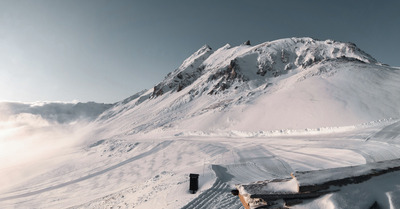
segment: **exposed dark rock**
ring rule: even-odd
[[[282,63],[287,63],[289,59],[288,54],[284,52],[286,51],[283,49],[281,51],[281,59]]]
[[[381,208],[376,201],[372,204],[374,205],[370,205],[372,206],[368,209],[381,209]]]
[[[230,61],[229,69],[233,69],[236,65],[237,60],[235,59]]]
[[[259,69],[256,74],[263,76],[265,76],[266,72],[266,71],[263,70],[265,69]]]
[[[236,189],[232,190],[231,189],[231,194],[235,196],[238,196],[239,195],[239,191]]]
[[[164,92],[163,91],[161,88],[160,89],[158,85],[154,87],[152,96],[150,97],[155,97],[163,95]]]
[[[225,83],[222,83],[220,89],[222,91],[223,91],[229,88],[230,87],[229,84]]]
[[[182,79],[183,79],[183,77],[181,73],[180,72],[177,76],[177,78]]]
[[[177,90],[177,92],[180,92],[183,88],[183,87],[180,83]]]

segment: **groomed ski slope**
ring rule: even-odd
[[[318,134],[300,135],[283,133],[279,136],[244,138],[246,137],[208,137],[202,136],[178,137],[171,139],[158,139],[154,138],[107,140],[89,145],[77,152],[68,153],[51,160],[58,160],[57,165],[36,177],[11,185],[0,193],[0,203],[3,208],[61,208],[65,207],[78,208],[208,208],[241,208],[239,200],[230,194],[233,184],[288,177],[292,171],[321,169],[362,164],[369,162],[400,158],[400,146],[396,143],[399,139],[398,129],[400,122],[392,120],[372,124],[357,126],[353,130],[333,133],[326,131]],[[344,192],[324,196],[312,203],[307,203],[296,207],[317,208],[322,205],[338,205],[335,201],[340,200],[341,204],[353,205],[364,193],[353,192],[349,195]],[[397,187],[385,187],[388,191],[383,192],[387,199],[378,194],[376,201],[385,205],[396,204]],[[200,190],[194,195],[188,192],[188,173],[200,173]],[[2,168],[1,172],[10,175],[18,174],[19,168]],[[25,170],[47,162],[45,161],[25,164]],[[396,185],[396,178],[389,177],[390,184]],[[372,193],[368,199],[376,198]],[[374,185],[363,186],[370,187]]]

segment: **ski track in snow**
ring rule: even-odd
[[[230,193],[231,187],[226,183],[221,181],[218,178],[211,188],[207,190],[201,194],[196,198],[187,204],[186,206],[182,207],[182,209],[224,209],[228,208],[235,209],[240,209],[244,208],[238,198]]]
[[[222,166],[223,165],[212,165],[212,169],[215,173],[217,177],[216,181],[211,188],[202,193],[196,198],[181,209],[223,209],[227,208],[238,209],[244,208],[239,199],[231,194],[230,191],[233,187],[233,183],[239,183],[257,181],[261,179],[272,179],[278,177],[288,177],[293,170],[285,161],[274,155],[266,149],[264,149],[259,146],[252,145],[242,150],[237,148],[234,149],[239,158],[239,163]]]
[[[384,140],[387,142],[392,142],[397,138],[399,138],[400,134],[399,129],[400,131],[400,121],[399,121],[385,127],[378,132],[374,134],[367,138],[366,137],[366,141],[368,140],[372,140],[376,139],[381,141]]]
[[[0,197],[0,202],[3,201],[9,200],[37,195],[42,193],[47,192],[54,190],[73,184],[84,181],[89,179],[106,173],[110,171],[142,158],[148,156],[165,148],[170,145],[173,141],[164,141],[148,151],[135,156],[119,163],[113,166],[107,168],[103,170],[84,176],[80,178],[63,183],[38,190],[30,192],[14,195],[6,197]]]

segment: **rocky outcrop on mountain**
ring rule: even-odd
[[[237,47],[232,47],[228,44],[214,52],[209,46],[205,45],[183,62],[181,66],[173,72],[167,75],[163,81],[154,87],[151,98],[157,97],[169,92],[179,92],[191,85],[200,78],[196,85],[191,88],[191,92],[204,93],[211,95],[225,91],[231,87],[240,85],[244,82],[251,81],[257,81],[258,86],[267,82],[270,78],[274,78],[295,70],[300,71],[318,63],[336,60],[343,60],[356,61],[364,63],[376,63],[377,61],[369,55],[358,48],[352,43],[343,43],[330,40],[323,41],[315,40],[311,38],[288,38],[264,43],[254,46],[250,46],[250,40]],[[200,79],[203,76],[208,79]]]
[[[212,49],[207,45],[205,45],[184,61],[180,67],[171,73],[167,75],[164,81],[155,86],[152,93],[151,98],[157,97],[164,94],[166,92],[171,91],[178,92],[191,84],[198,78],[203,74],[204,66],[202,66],[203,61],[207,59],[212,53]]]

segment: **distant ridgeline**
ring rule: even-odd
[[[46,120],[50,122],[59,123],[68,123],[80,120],[84,120],[88,121],[96,119],[101,113],[112,106],[112,104],[96,103],[95,102],[81,103],[44,103],[39,104],[33,103],[32,104],[26,103],[6,102],[2,102],[0,105],[0,113],[11,116],[11,115],[26,114],[30,114],[39,116]]]

